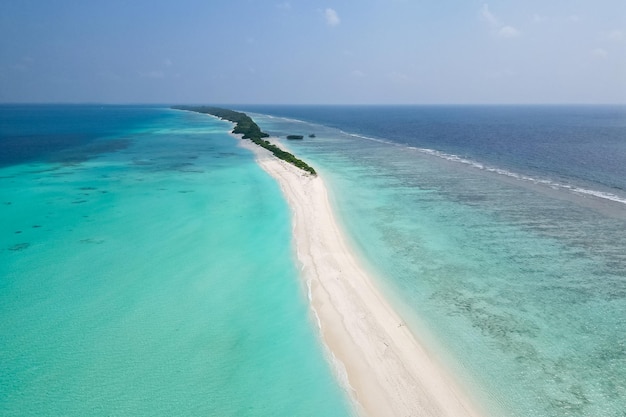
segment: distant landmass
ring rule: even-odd
[[[305,162],[297,158],[292,154],[281,149],[277,146],[263,139],[270,136],[266,133],[261,131],[259,127],[248,115],[244,113],[222,108],[210,106],[172,106],[173,109],[189,111],[212,115],[235,123],[236,125],[232,132],[236,134],[243,134],[242,139],[248,139],[260,146],[270,151],[277,157],[313,175],[317,175],[315,170]],[[300,135],[298,139],[303,139]]]

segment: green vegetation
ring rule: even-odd
[[[303,135],[288,135],[285,137],[289,140],[301,140],[303,139]]]
[[[316,175],[316,171],[303,161],[297,158],[292,154],[281,149],[277,146],[263,139],[270,136],[266,133],[261,131],[258,126],[247,114],[217,107],[207,106],[175,106],[174,109],[190,111],[212,115],[232,122],[236,124],[232,132],[236,134],[242,134],[243,139],[248,139],[260,146],[270,151],[277,157],[311,174]]]

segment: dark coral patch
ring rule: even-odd
[[[84,239],[80,240],[80,243],[87,244],[98,244],[98,245],[103,243],[106,242],[102,239],[86,238],[88,239]]]
[[[28,248],[30,245],[31,244],[26,242],[24,243],[19,243],[11,246],[10,245],[8,249],[11,251],[21,251]]]

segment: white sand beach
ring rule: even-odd
[[[322,177],[309,175],[297,168],[272,156],[270,152],[246,141],[241,144],[254,152],[260,166],[278,181],[293,213],[294,240],[302,275],[310,289],[311,306],[318,319],[322,338],[339,369],[345,370],[346,388],[355,404],[360,416],[391,416],[456,417],[484,415],[467,397],[453,379],[429,355],[377,289],[349,248],[335,220]]]

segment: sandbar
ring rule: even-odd
[[[468,397],[455,380],[428,353],[383,296],[348,245],[335,219],[324,182],[320,176],[313,176],[290,164],[275,158],[270,152],[242,139],[241,145],[253,151],[260,166],[277,180],[292,212],[295,251],[301,272],[309,290],[310,305],[319,325],[321,339],[334,366],[338,377],[351,399],[359,416],[479,417],[485,415]]]

